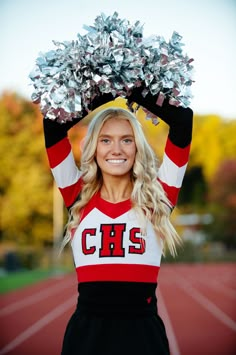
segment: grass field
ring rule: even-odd
[[[67,270],[50,270],[36,269],[38,270],[23,271],[13,272],[5,274],[0,277],[0,294],[3,294],[23,287],[29,285],[36,283],[41,280],[45,279],[55,274],[56,273],[66,273],[69,271]]]

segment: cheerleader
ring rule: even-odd
[[[119,19],[116,12],[110,17],[103,14],[96,18],[94,26],[86,26],[87,33],[72,41],[54,42],[56,49],[40,55],[30,76],[35,90],[31,99],[40,105],[44,120],[45,143],[51,170],[69,213],[62,249],[69,242],[72,249],[78,284],[78,299],[77,306],[67,325],[62,346],[61,355],[165,355],[170,354],[165,327],[158,313],[156,293],[161,260],[165,247],[174,257],[180,239],[170,221],[171,212],[176,204],[188,162],[192,132],[193,111],[188,107],[192,96],[190,90],[192,82],[192,59],[182,53],[181,36],[175,31],[168,43],[160,36],[143,39],[141,23],[137,20],[133,26],[125,19]],[[143,108],[156,125],[158,117],[169,125],[169,132],[161,165],[145,137],[141,125],[132,110],[134,102]],[[76,165],[68,136],[68,130],[90,112],[113,99],[114,106],[99,111],[90,122],[84,141],[80,167]],[[115,107],[115,97],[126,98],[129,109]]]
[[[180,239],[170,221],[170,214],[176,204],[188,161],[191,140],[193,111],[189,108],[177,107],[170,104],[166,99],[161,107],[156,104],[158,95],[147,94],[144,98],[141,87],[133,90],[127,98],[129,103],[135,102],[170,125],[162,163],[160,164],[145,137],[141,126],[134,113],[118,107],[110,107],[98,112],[91,121],[84,141],[80,167],[76,166],[67,134],[68,130],[82,118],[61,124],[54,120],[44,119],[45,142],[51,170],[69,213],[63,245],[71,244],[78,283],[78,301],[77,306],[66,328],[61,355],[165,355],[170,354],[168,340],[163,322],[158,314],[156,293],[161,260],[165,246],[174,256]],[[91,107],[93,109],[114,99],[111,94],[102,94],[94,100]]]

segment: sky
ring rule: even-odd
[[[194,82],[191,89],[194,97],[190,105],[196,114],[216,114],[228,119],[236,119],[236,0],[132,0],[43,0],[39,1],[25,0],[0,0],[0,49],[1,53],[0,62],[0,94],[6,90],[15,91],[30,101],[33,90],[29,76],[30,71],[34,68],[36,60],[40,52],[45,52],[55,48],[51,40],[68,41],[76,39],[78,33],[84,35],[83,25],[93,25],[96,17],[103,13],[110,16],[116,11],[120,18],[129,20],[132,25],[138,20],[144,25],[143,36],[147,37],[153,34],[163,36],[167,42],[175,30],[183,37],[182,42],[184,43],[183,52],[194,59]]]

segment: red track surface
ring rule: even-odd
[[[205,265],[201,264],[193,265],[180,264],[167,265],[163,264],[160,273],[158,296],[158,304],[159,312],[165,322],[172,355],[236,355],[236,264],[217,264]],[[77,299],[77,288],[75,275],[69,276],[53,278],[15,292],[10,293],[0,297],[0,355],[6,354],[13,355],[26,355],[30,354],[37,355],[60,355],[61,343],[67,322],[75,307]]]

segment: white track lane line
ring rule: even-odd
[[[204,274],[204,279],[200,278],[202,279],[196,280],[200,283],[207,287],[215,290],[220,293],[222,293],[228,297],[233,299],[236,300],[236,291],[225,286],[215,280],[211,280],[210,277],[207,279],[205,278],[206,274],[205,276]],[[191,282],[194,281],[194,278],[191,278],[191,277],[187,279]]]
[[[6,354],[7,353],[15,348],[32,336],[50,323],[67,311],[67,310],[76,305],[76,297],[74,296],[65,302],[61,304],[46,315],[36,322],[31,326],[21,333],[13,340],[5,346],[0,351],[0,355]]]
[[[158,309],[161,309],[162,318],[163,318],[169,342],[170,349],[171,355],[181,355],[181,353],[179,347],[172,325],[164,300],[159,287],[158,292]]]
[[[18,301],[1,308],[0,311],[0,317],[8,315],[25,307],[36,303],[52,295],[61,291],[68,287],[72,284],[71,281],[63,281],[63,283],[59,284],[38,292],[37,293],[27,297],[20,301]]]
[[[176,273],[175,280],[177,280],[176,285],[181,288],[202,306],[210,313],[214,316],[225,325],[229,328],[234,331],[236,331],[236,322],[233,320],[212,302],[195,288],[189,283],[183,277]]]

